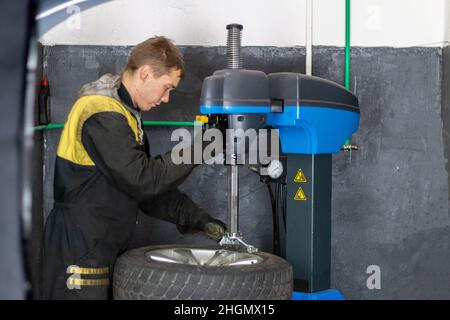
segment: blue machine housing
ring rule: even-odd
[[[286,153],[303,154],[317,154],[338,153],[347,138],[356,131],[359,125],[359,106],[357,98],[349,91],[343,87],[331,81],[317,77],[294,73],[275,73],[269,75],[270,96],[280,99],[284,102],[283,112],[276,113],[272,112],[267,115],[266,125],[279,129],[282,151]]]
[[[348,137],[357,130],[359,123],[359,113],[330,107],[318,106],[301,105],[299,106],[284,106],[284,113],[268,113],[266,124],[279,129],[282,150],[284,153],[303,154],[316,154],[337,153]]]
[[[200,112],[204,114],[224,114],[228,115],[245,114],[266,114],[266,125],[279,129],[282,151],[286,153],[303,154],[318,154],[337,153],[346,140],[358,129],[360,116],[358,100],[352,93],[343,87],[331,81],[316,77],[295,73],[275,73],[267,75],[260,71],[240,69],[236,70],[220,70],[205,79],[202,90]]]

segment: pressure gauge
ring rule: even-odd
[[[267,169],[267,174],[273,179],[277,179],[282,175],[283,171],[283,167],[282,163],[278,160],[272,160],[268,166]]]

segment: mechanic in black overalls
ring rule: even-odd
[[[157,218],[175,223],[181,233],[202,231],[215,240],[219,240],[227,228],[221,221],[214,219],[182,193],[177,188],[191,172],[195,165],[176,165],[172,162],[170,153],[154,158],[150,157],[148,141],[142,126],[140,111],[147,111],[163,102],[168,103],[170,91],[176,87],[183,76],[184,64],[182,56],[173,43],[163,37],[155,37],[147,40],[136,46],[132,51],[126,68],[122,75],[105,75],[95,82],[83,86],[78,99],[72,107],[60,139],[56,159],[54,189],[55,204],[47,220],[44,235],[43,288],[44,299],[106,299],[111,297],[110,288],[114,264],[117,256],[126,250],[136,224],[138,210]]]

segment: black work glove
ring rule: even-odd
[[[226,224],[221,221],[216,219],[209,220],[211,221],[206,222],[204,226],[203,231],[209,238],[216,241],[220,241],[225,234],[227,230],[227,228]]]

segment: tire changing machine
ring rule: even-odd
[[[228,129],[258,129],[265,126],[278,129],[282,155],[276,166],[285,168],[283,174],[275,178],[285,184],[285,236],[279,241],[284,244],[279,254],[293,266],[294,284],[293,299],[324,300],[344,298],[339,291],[330,289],[331,237],[332,154],[339,152],[346,139],[358,129],[360,116],[358,99],[350,91],[335,83],[322,78],[295,73],[275,73],[267,75],[261,71],[243,69],[241,55],[241,25],[233,24],[227,26],[228,33],[227,50],[228,69],[216,71],[210,76],[204,79],[200,103],[201,120],[206,128],[215,127],[224,132]],[[238,141],[235,143],[225,158],[228,165],[228,219],[229,233],[222,239],[221,244],[244,245],[249,252],[258,250],[245,242],[238,229]]]

